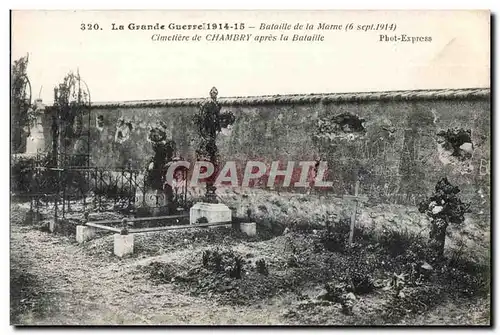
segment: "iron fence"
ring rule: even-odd
[[[128,167],[118,168],[110,168],[86,166],[68,166],[61,168],[52,165],[53,161],[45,155],[33,155],[20,164],[21,159],[14,159],[12,163],[12,176],[11,185],[12,195],[17,199],[30,202],[30,209],[38,214],[43,206],[53,208],[55,218],[64,218],[69,214],[80,212],[119,212],[125,215],[130,215],[142,217],[150,215],[165,215],[177,213],[187,208],[186,187],[177,188],[161,185],[150,185],[148,176],[153,173],[163,173],[164,171],[141,170]],[[66,162],[73,161],[74,157],[63,157]],[[58,159],[59,164],[62,159]]]

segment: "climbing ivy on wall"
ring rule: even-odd
[[[11,68],[11,115],[12,119],[11,144],[13,153],[24,152],[25,143],[23,143],[29,134],[29,128],[30,122],[33,117],[33,110],[31,107],[31,85],[27,75],[28,59],[28,55],[15,60]]]
[[[59,148],[56,148],[59,152],[67,154],[73,154],[72,146],[77,139],[82,135],[84,122],[84,115],[90,107],[90,93],[86,85],[81,78],[79,73],[70,72],[65,76],[63,80],[54,90],[54,105],[57,115],[56,121],[57,125],[56,136]],[[65,162],[73,165],[81,165],[80,160],[85,157],[76,157],[77,162]]]

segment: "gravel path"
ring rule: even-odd
[[[176,293],[171,285],[156,286],[150,282],[142,272],[137,271],[137,266],[149,262],[150,260],[130,258],[122,260],[116,259],[110,262],[109,258],[103,261],[86,253],[83,246],[79,246],[68,237],[41,232],[32,228],[13,224],[11,228],[11,268],[17,273],[28,273],[37,280],[36,285],[30,284],[30,289],[35,292],[39,301],[43,296],[43,305],[38,308],[21,308],[22,314],[13,318],[14,323],[34,325],[83,325],[138,324],[143,325],[170,324],[281,324],[285,321],[280,316],[289,302],[282,300],[265,306],[239,307],[219,306],[210,301]],[[173,252],[171,258],[177,258],[180,252]],[[164,254],[161,259],[169,259],[170,255]]]

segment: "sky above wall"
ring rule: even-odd
[[[483,11],[426,12],[370,11],[265,12],[171,11],[14,11],[12,15],[12,61],[29,53],[28,75],[32,86],[33,98],[41,97],[45,103],[53,102],[53,90],[69,71],[78,71],[89,86],[93,102],[202,97],[208,97],[211,86],[217,86],[220,97],[285,94],[380,91],[395,90],[490,87],[490,39],[489,12]],[[430,36],[433,42],[411,43],[380,42],[380,32],[348,31],[291,31],[284,34],[323,34],[324,42],[193,42],[153,42],[151,38],[155,31],[111,31],[111,24],[156,24],[189,24],[201,22],[216,22],[243,23],[257,28],[244,30],[254,36],[281,35],[279,31],[258,30],[261,24],[310,23],[316,28],[319,23],[364,25],[396,23],[396,32],[382,33],[387,35]],[[104,30],[94,31],[79,29],[82,23],[98,23]],[[190,32],[164,30],[161,35],[194,34]],[[240,32],[223,30],[222,34]]]

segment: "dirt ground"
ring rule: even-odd
[[[21,224],[26,207],[15,206],[12,211],[11,230],[11,323],[21,325],[284,325],[304,324],[315,325],[358,325],[370,323],[362,309],[356,309],[353,316],[342,315],[339,304],[314,299],[322,288],[315,285],[305,287],[299,292],[278,292],[269,298],[246,304],[226,304],[215,296],[205,295],[194,295],[188,290],[181,290],[177,282],[159,284],[151,280],[150,274],[143,269],[154,262],[182,265],[186,263],[199,261],[204,250],[215,244],[232,249],[245,256],[249,262],[264,258],[270,265],[280,263],[280,258],[287,250],[280,250],[286,243],[286,236],[280,236],[263,239],[212,233],[217,229],[209,229],[194,231],[154,233],[136,235],[136,249],[134,255],[120,259],[112,256],[112,236],[107,235],[78,246],[73,236],[48,233],[36,227]],[[424,313],[403,318],[397,323],[416,325],[489,325],[489,297],[482,297],[477,299],[449,299]],[[380,298],[379,293],[360,298],[359,306],[376,306]]]

